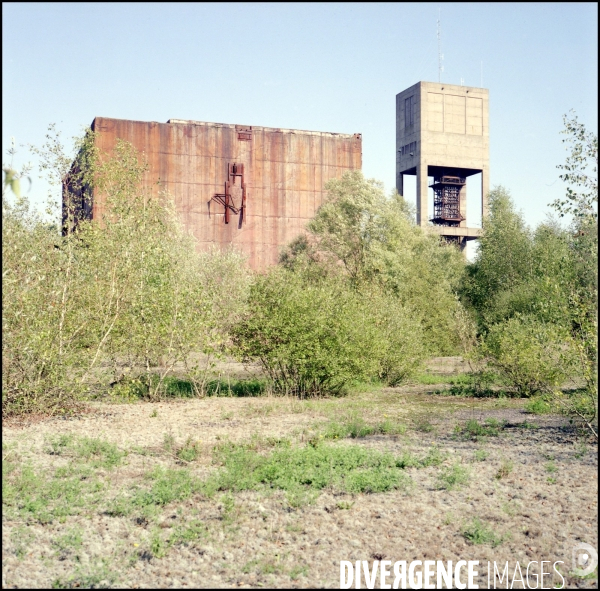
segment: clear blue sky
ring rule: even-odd
[[[4,153],[12,135],[18,144],[42,144],[47,125],[54,121],[69,139],[97,116],[165,122],[172,118],[363,134],[363,172],[384,182],[388,190],[395,184],[395,94],[420,80],[438,81],[437,17],[441,7],[443,82],[480,87],[483,62],[483,86],[490,90],[490,184],[507,186],[530,225],[544,220],[549,202],[565,193],[555,165],[564,162],[566,152],[561,141],[562,115],[573,108],[588,128],[597,131],[598,8],[596,3],[321,4],[187,4],[3,3],[3,121],[2,138]],[[35,177],[31,194],[34,201],[43,202],[47,187]],[[23,147],[16,163],[29,159]]]

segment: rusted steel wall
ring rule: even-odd
[[[186,227],[192,230],[202,250],[216,244],[221,247],[233,245],[245,253],[252,268],[263,269],[277,262],[281,248],[298,235],[323,201],[325,183],[332,178],[339,178],[345,171],[362,168],[362,142],[360,134],[341,134],[175,120],[164,123],[131,121],[97,117],[91,127],[97,133],[97,144],[101,151],[112,151],[118,138],[131,142],[136,149],[145,153],[149,164],[146,182],[153,185],[158,179],[174,199],[176,207]],[[247,197],[243,226],[238,228],[238,216],[231,213],[228,225],[224,220],[224,207],[215,202],[209,203],[215,194],[223,193],[229,163],[243,163]],[[100,195],[94,197],[92,217],[97,218],[102,214],[102,200]]]

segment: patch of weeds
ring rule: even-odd
[[[71,451],[73,445],[74,439],[74,435],[68,435],[62,434],[57,436],[49,438],[46,443],[48,447],[46,449],[46,453],[53,455],[65,455]]]
[[[545,465],[545,471],[551,474],[557,472],[558,469],[556,465],[552,460]]]
[[[304,565],[304,566],[299,565],[292,568],[289,573],[290,578],[293,580],[300,578],[300,576],[306,577],[308,574],[308,566]]]
[[[508,501],[501,506],[502,511],[513,518],[521,509],[521,505],[516,501],[512,500]]]
[[[548,477],[547,480],[548,483],[551,484],[556,484],[557,482],[557,478],[553,477]]]
[[[77,554],[77,552],[81,550],[83,543],[83,531],[79,528],[74,528],[69,530],[63,535],[56,538],[51,542],[56,551],[59,560],[64,560],[73,553]]]
[[[186,441],[176,452],[177,458],[187,463],[192,462],[198,459],[201,450],[200,446],[200,442],[193,440],[190,436]]]
[[[481,449],[479,449],[474,451],[474,461],[480,462],[481,461],[485,461],[489,456],[489,452],[485,450]]]
[[[426,373],[422,373],[413,377],[410,381],[417,384],[426,385],[449,384],[452,378],[448,375]]]
[[[158,415],[157,409],[155,408],[150,415],[150,418],[156,418]]]
[[[230,420],[233,418],[234,414],[233,412],[229,411],[227,412],[222,412],[221,415],[221,420]]]
[[[467,467],[455,462],[455,464],[441,470],[437,477],[438,483],[438,488],[442,489],[451,490],[458,488],[467,484],[470,479],[470,471]]]
[[[175,441],[175,439],[172,433],[165,433],[163,437],[163,449],[170,454],[174,453]]]
[[[576,459],[581,459],[585,456],[588,451],[588,447],[586,443],[584,442],[579,443],[579,441],[576,445],[576,450],[574,455]]]
[[[95,467],[112,468],[120,464],[122,459],[128,454],[118,449],[116,445],[109,442],[91,438],[82,437],[77,440],[74,449],[76,456],[90,462]]]
[[[163,506],[171,502],[184,500],[202,489],[202,483],[186,469],[168,469],[157,467],[147,475],[147,479],[151,481],[151,488],[143,490],[135,490],[133,494],[129,499],[121,497],[115,501],[114,509],[129,511],[134,507],[143,507]]]
[[[223,467],[207,481],[206,489],[230,491],[254,490],[265,487],[283,490],[288,493],[288,502],[295,497],[302,499],[307,493],[317,492],[327,487],[346,492],[356,492],[371,493],[406,488],[411,481],[402,471],[398,461],[394,456],[356,446],[341,447],[317,443],[301,447],[278,447],[268,455],[262,455],[246,447],[230,444],[214,451],[216,458]]]
[[[536,424],[528,421],[524,421],[516,426],[519,428],[524,429],[537,429],[540,427]]]
[[[340,510],[349,510],[353,507],[355,503],[354,502],[344,501],[339,501],[336,503],[336,507]]]
[[[102,559],[101,561],[90,564],[86,566],[78,566],[74,574],[64,579],[60,578],[53,581],[51,587],[57,589],[67,589],[80,588],[101,589],[114,587],[118,580],[118,574],[109,568],[108,563],[108,559]]]
[[[452,512],[448,512],[445,517],[443,521],[443,524],[446,525],[450,525],[455,522],[455,518]]]
[[[245,410],[246,416],[251,417],[266,417],[272,413],[275,409],[275,404],[258,404],[256,405],[248,405]]]
[[[429,449],[427,455],[420,461],[421,467],[437,466],[441,465],[444,461],[448,455],[441,451],[439,447],[434,446]]]
[[[286,531],[287,531],[291,533],[299,533],[305,530],[302,526],[292,523],[294,524],[289,524],[285,526]]]
[[[276,555],[274,559],[268,559],[264,558],[251,560],[242,567],[242,573],[248,574],[253,572],[259,575],[279,574],[282,573],[282,568],[279,562],[279,556]]]
[[[6,516],[19,516],[27,522],[36,521],[42,523],[47,523],[84,512],[92,507],[97,506],[101,499],[101,492],[105,486],[94,477],[89,468],[71,465],[59,468],[52,472],[38,472],[30,465],[26,465],[14,471],[7,477],[3,477],[3,508]]]
[[[46,451],[52,455],[60,455],[75,458],[82,459],[90,463],[94,467],[100,467],[110,469],[120,464],[122,459],[127,455],[126,452],[122,451],[114,444],[97,438],[79,437],[75,437],[71,435],[59,435],[59,436],[48,439]]]
[[[471,373],[461,374],[445,381],[451,385],[449,389],[436,391],[435,394],[448,396],[485,398],[505,398],[512,395],[501,387],[505,385],[500,376],[494,372],[487,370],[482,370]]]
[[[326,439],[342,439],[347,437],[356,438],[361,438],[376,434],[391,435],[405,434],[406,426],[394,422],[386,417],[384,421],[373,424],[369,424],[361,417],[353,415],[341,422],[333,421],[327,424],[324,430],[320,435]]]
[[[35,541],[35,535],[31,532],[29,528],[22,526],[18,526],[11,531],[10,538],[13,545],[14,552],[18,559],[22,560],[28,552],[30,545]]]
[[[504,540],[504,538],[496,534],[491,527],[483,522],[478,518],[474,518],[470,523],[464,527],[461,533],[465,539],[475,545],[484,544],[490,545],[494,548],[501,544]]]
[[[435,426],[427,419],[420,419],[415,422],[415,430],[426,433],[430,433],[434,431],[435,430]]]
[[[149,549],[153,556],[159,559],[164,557],[167,553],[170,547],[169,539],[163,538],[162,534],[162,530],[159,528],[154,528],[151,535],[149,543]]]
[[[552,407],[550,403],[546,401],[543,397],[537,396],[529,399],[526,403],[524,407],[525,411],[532,414],[548,414],[552,412]]]
[[[173,376],[167,376],[161,379],[159,375],[152,373],[146,373],[134,377],[127,375],[123,376],[117,383],[112,386],[109,396],[117,401],[129,403],[135,402],[139,400],[152,400],[180,398],[192,398],[196,397],[196,391],[191,381]]]
[[[235,500],[232,494],[229,493],[222,496],[220,500],[221,504],[219,508],[221,513],[221,519],[223,523],[228,524],[232,523],[235,506]]]
[[[499,480],[508,476],[513,470],[514,466],[512,461],[503,459],[499,468],[494,477]]]
[[[484,421],[483,425],[474,419],[467,420],[463,425],[456,425],[454,430],[455,434],[465,439],[470,439],[475,441],[488,436],[498,436],[501,431],[505,426],[506,422],[501,422],[493,418],[489,418]]]
[[[171,537],[172,545],[178,544],[189,545],[199,539],[206,537],[207,533],[207,527],[203,522],[197,519],[193,519],[186,522],[185,525],[176,527]]]

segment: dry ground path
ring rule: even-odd
[[[7,487],[4,491],[2,576],[4,587],[305,587],[339,587],[340,560],[481,560],[480,588],[487,587],[486,561],[525,565],[531,561],[564,561],[560,569],[569,586],[596,587],[598,579],[570,577],[572,548],[580,542],[598,544],[597,445],[574,432],[565,420],[557,416],[525,414],[522,401],[461,398],[428,394],[429,386],[411,386],[358,393],[334,400],[300,401],[284,398],[210,398],[158,403],[96,404],[89,413],[70,419],[47,419],[3,426],[3,463]],[[225,442],[246,443],[252,452],[268,456],[281,446],[284,439],[290,447],[351,446],[421,460],[421,465],[405,465],[403,485],[398,489],[371,494],[345,492],[334,486],[298,498],[276,488],[236,492],[218,491],[210,495],[189,483],[204,481],[220,467],[214,450]],[[362,437],[332,436],[332,425],[345,428],[353,422],[363,426],[388,425],[379,432]],[[168,475],[166,497],[151,502],[144,495],[161,479],[156,475]],[[471,436],[463,430],[470,419],[488,430]],[[482,543],[475,543],[464,533],[479,528]]]

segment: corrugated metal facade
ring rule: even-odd
[[[339,178],[345,171],[362,168],[362,142],[360,133],[354,135],[174,120],[164,123],[132,121],[97,117],[91,127],[97,134],[97,144],[101,151],[112,151],[118,138],[131,142],[136,149],[145,153],[149,164],[148,183],[156,183],[158,179],[174,199],[176,207],[186,227],[192,230],[201,249],[214,245],[234,245],[245,253],[252,268],[262,269],[277,262],[281,248],[298,235],[323,201],[325,183],[332,178]],[[242,226],[238,227],[239,216],[229,213],[229,223],[225,223],[224,206],[211,200],[216,194],[222,194],[228,177],[229,167],[232,163],[243,164],[243,181],[246,186],[247,199]],[[92,215],[95,219],[103,213],[101,196],[95,196]]]

